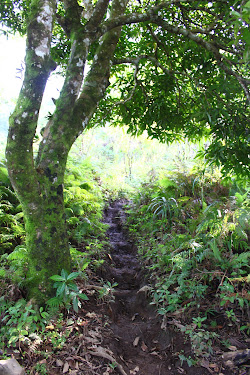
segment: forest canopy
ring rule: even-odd
[[[187,138],[191,140],[198,140],[204,135],[210,137],[210,145],[205,151],[207,160],[222,166],[225,173],[232,172],[242,175],[249,175],[248,157],[249,153],[249,63],[250,49],[249,26],[250,2],[218,1],[205,2],[195,1],[135,1],[128,1],[125,13],[111,20],[109,16],[112,2],[104,1],[92,2],[99,5],[106,3],[107,8],[94,31],[95,35],[92,39],[85,65],[91,66],[102,36],[109,30],[117,26],[124,25],[112,61],[109,85],[88,126],[108,122],[115,125],[127,124],[132,134],[140,134],[146,130],[150,138],[157,138],[164,142]],[[91,1],[57,1],[51,46],[51,57],[65,74],[72,49],[73,28],[77,25],[84,35],[89,23],[88,17],[93,11],[94,7]],[[11,31],[26,34],[30,19],[30,8],[35,9],[35,1],[17,0],[15,1],[3,1],[0,5],[1,22],[9,29],[4,28],[4,33]]]

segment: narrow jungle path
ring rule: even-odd
[[[145,284],[142,268],[138,259],[136,249],[130,241],[123,225],[125,221],[124,202],[120,201],[112,202],[105,212],[104,220],[109,226],[107,233],[112,249],[110,256],[111,261],[101,276],[112,284],[118,283],[113,294],[115,298],[108,303],[108,312],[111,319],[109,334],[105,338],[103,344],[110,349],[115,356],[118,362],[122,365],[122,369],[116,368],[117,374],[123,373],[130,375],[171,375],[180,374],[201,375],[212,374],[204,368],[189,367],[179,359],[179,354],[183,354],[188,357],[191,354],[189,345],[184,342],[184,338],[181,334],[166,326],[157,314],[147,297],[148,288]]]
[[[62,313],[45,328],[43,339],[38,335],[33,335],[29,341],[20,341],[16,350],[8,349],[9,357],[16,358],[29,375],[59,375],[63,374],[80,375],[175,375],[179,374],[190,375],[247,375],[246,370],[237,368],[232,369],[225,367],[219,358],[213,362],[201,361],[202,367],[194,366],[188,367],[187,362],[180,360],[180,354],[182,359],[192,356],[190,345],[181,333],[174,328],[173,319],[173,314],[168,316],[164,319],[158,315],[154,306],[150,305],[149,288],[146,283],[146,276],[133,243],[129,238],[124,225],[126,217],[124,206],[126,201],[116,201],[109,204],[104,213],[104,220],[109,226],[107,235],[110,246],[110,251],[102,267],[89,274],[89,278],[79,278],[78,283],[79,288],[89,296],[88,300],[83,303],[78,313],[72,310]],[[179,324],[177,317],[175,321]]]

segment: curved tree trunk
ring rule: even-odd
[[[64,211],[63,190],[64,176],[68,154],[73,143],[86,127],[97,106],[100,99],[102,99],[109,84],[111,61],[120,36],[121,28],[117,28],[105,34],[98,48],[91,68],[83,84],[84,68],[90,45],[95,41],[98,25],[102,20],[107,10],[109,0],[99,0],[96,5],[88,22],[83,28],[80,22],[78,2],[65,0],[65,5],[67,20],[71,30],[70,34],[72,47],[63,88],[57,101],[55,111],[45,128],[36,159],[33,154],[33,141],[36,131],[39,112],[44,91],[48,77],[55,66],[50,56],[50,50],[54,17],[56,8],[56,0],[45,0],[39,3],[33,0],[33,10],[27,32],[27,43],[25,64],[26,68],[23,84],[15,110],[11,117],[6,150],[7,165],[11,181],[22,205],[25,219],[26,237],[27,248],[29,256],[29,266],[26,282],[28,295],[39,303],[44,303],[53,293],[53,284],[48,277],[60,273],[62,269],[70,271],[71,261]],[[125,11],[127,1],[114,0],[110,14],[111,18]]]

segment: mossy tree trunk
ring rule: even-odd
[[[27,278],[27,290],[30,298],[34,298],[39,303],[44,303],[48,297],[53,294],[52,285],[49,279],[51,275],[59,273],[63,268],[70,271],[71,262],[64,211],[63,192],[64,175],[68,154],[73,143],[86,127],[99,101],[103,97],[109,82],[111,62],[120,34],[121,28],[116,28],[108,32],[102,37],[101,42],[96,51],[91,68],[83,83],[85,62],[91,45],[96,39],[98,26],[106,13],[109,1],[105,0],[99,0],[95,8],[91,7],[87,24],[83,27],[80,21],[80,8],[77,2],[69,0],[64,2],[67,32],[71,42],[71,53],[68,63],[64,84],[56,104],[55,112],[46,125],[36,158],[33,153],[33,142],[36,132],[38,117],[45,86],[50,74],[56,67],[51,57],[51,44],[54,18],[56,11],[56,0],[37,1],[33,0],[27,34],[27,40],[25,64],[26,68],[22,87],[15,110],[10,118],[10,123],[6,153],[7,164],[11,180],[22,205],[24,213],[27,239],[27,246],[30,262]],[[125,10],[127,1],[114,0],[109,18],[119,15]]]

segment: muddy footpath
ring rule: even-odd
[[[229,375],[234,374],[231,370],[217,367],[215,372],[210,368],[192,366],[188,367],[187,363],[180,360],[179,353],[187,357],[192,356],[190,345],[184,339],[181,333],[174,329],[168,321],[157,314],[155,307],[150,304],[149,290],[146,281],[145,274],[138,258],[137,251],[124,228],[125,219],[124,202],[117,201],[110,204],[105,211],[104,222],[110,225],[107,234],[111,247],[109,264],[102,273],[102,278],[108,281],[111,285],[115,285],[112,301],[107,302],[106,311],[109,317],[109,331],[105,335],[102,345],[109,349],[113,354],[118,364],[112,374],[133,375],[173,375],[177,374],[200,375],[212,374]]]
[[[71,311],[57,319],[45,328],[44,339],[36,335],[27,342],[20,342],[16,350],[9,350],[9,356],[16,359],[28,375],[59,375],[63,374],[78,375],[175,375],[179,374],[190,375],[247,375],[246,369],[231,369],[225,366],[223,362],[217,359],[210,361],[203,359],[199,365],[189,367],[186,361],[180,359],[192,357],[192,353],[190,345],[180,331],[178,331],[173,323],[174,319],[171,315],[164,317],[158,315],[155,306],[151,304],[149,289],[147,282],[147,275],[140,262],[136,249],[125,228],[126,214],[124,201],[116,201],[109,204],[104,212],[104,222],[108,224],[107,237],[110,250],[104,264],[88,278],[79,280],[79,288],[87,294],[89,299],[83,303],[78,313]],[[16,375],[24,372],[0,373],[0,375]]]

